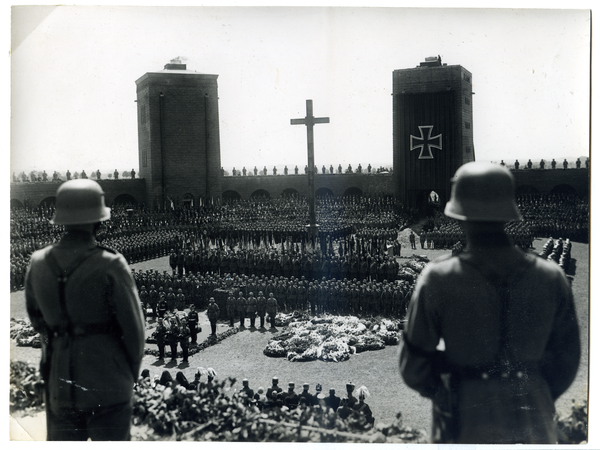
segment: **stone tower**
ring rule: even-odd
[[[458,167],[467,162],[475,160],[473,142],[471,73],[459,65],[446,66],[439,57],[427,57],[417,68],[393,70],[393,148],[394,182],[399,198],[405,205],[422,209],[428,205],[428,198],[433,190],[438,196],[442,208],[450,196],[450,180]]]
[[[139,163],[139,175],[146,183],[146,207],[170,207],[171,203],[197,206],[200,201],[207,201],[221,196],[222,181],[220,155],[217,75],[202,74],[186,69],[186,65],[176,60],[164,66],[164,70],[146,73],[136,81],[137,89]]]

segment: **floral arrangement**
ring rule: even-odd
[[[386,345],[398,345],[401,322],[383,318],[360,319],[354,316],[340,316],[324,315],[308,319],[303,318],[289,323],[288,327],[270,339],[263,353],[271,357],[287,357],[288,361],[296,362],[318,360],[337,362],[348,360],[352,354],[368,351],[384,349]]]

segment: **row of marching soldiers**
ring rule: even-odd
[[[238,394],[244,397],[248,405],[255,405],[261,410],[277,407],[286,407],[291,410],[302,408],[319,406],[324,409],[329,408],[343,419],[348,418],[354,411],[363,415],[368,423],[373,424],[374,418],[371,410],[365,400],[370,394],[366,387],[362,386],[355,391],[353,383],[346,383],[346,395],[342,397],[337,396],[334,389],[329,389],[329,395],[325,395],[320,384],[316,384],[316,393],[310,393],[310,384],[304,383],[301,393],[295,393],[295,382],[289,382],[287,392],[279,386],[277,377],[273,377],[271,386],[266,391],[260,386],[256,392],[249,386],[249,380],[244,378],[242,388]]]

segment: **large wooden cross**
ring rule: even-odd
[[[291,119],[291,125],[305,125],[307,129],[308,164],[308,192],[309,214],[310,221],[309,230],[312,237],[316,237],[317,233],[317,229],[315,207],[315,200],[314,179],[315,175],[314,170],[314,139],[313,128],[315,124],[324,123],[329,123],[329,118],[327,117],[317,118],[313,116],[313,107],[312,100],[306,100],[306,117],[299,119]]]

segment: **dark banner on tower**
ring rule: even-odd
[[[405,192],[413,192],[417,189],[421,191],[425,185],[432,190],[440,190],[445,191],[455,168],[455,152],[461,152],[456,140],[456,125],[460,126],[461,122],[456,120],[455,92],[448,92],[404,94],[397,94],[396,111],[395,117],[397,121],[399,152],[399,163],[405,168],[403,181]]]

